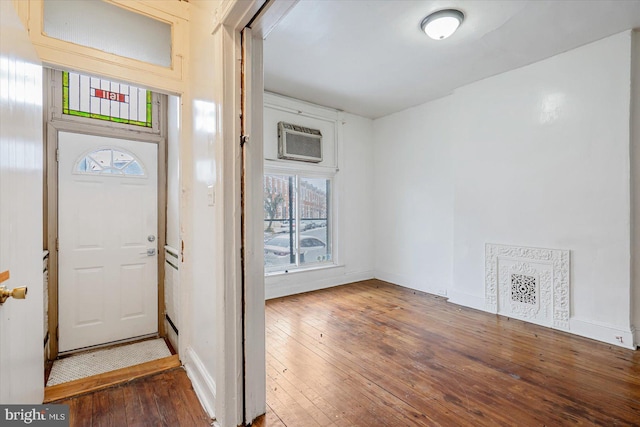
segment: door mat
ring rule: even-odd
[[[46,386],[51,386],[116,370],[171,356],[171,353],[163,339],[161,338],[116,347],[97,350],[91,350],[54,361]]]

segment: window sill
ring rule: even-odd
[[[305,268],[299,268],[283,271],[277,271],[265,273],[265,278],[277,276],[282,276],[294,274],[299,273],[309,272],[321,270],[326,270],[338,268],[342,268],[345,266],[342,264],[325,264],[323,265],[316,266]]]

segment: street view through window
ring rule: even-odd
[[[331,262],[330,220],[329,222],[331,180],[324,178],[314,178],[297,175],[285,175],[267,174],[264,178],[264,255],[266,272],[286,271],[296,268]]]

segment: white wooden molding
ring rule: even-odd
[[[187,347],[182,359],[188,375],[191,380],[194,389],[203,407],[212,418],[215,418],[216,384],[212,377],[205,367],[198,355],[191,347]]]
[[[507,315],[562,330],[569,330],[570,306],[570,255],[568,250],[547,249],[493,244],[487,243],[485,247],[485,287],[486,311]],[[521,278],[530,282],[519,287],[513,283],[514,277]],[[517,287],[528,291],[523,293],[516,292]],[[547,317],[546,310],[550,310]]]
[[[630,349],[637,349],[634,340],[634,329],[622,329],[616,326],[575,317],[570,319],[570,332],[574,334],[599,341],[618,346]]]

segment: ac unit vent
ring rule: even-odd
[[[321,131],[283,122],[278,122],[278,158],[282,159],[304,161],[317,163],[322,161],[322,136]]]

